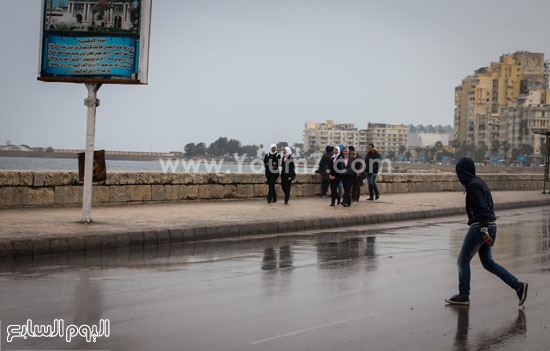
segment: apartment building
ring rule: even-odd
[[[548,88],[548,62],[544,62],[544,53],[517,52],[510,55],[501,55],[499,62],[494,62],[488,67],[482,67],[462,80],[461,84],[455,88],[455,107],[454,116],[455,138],[458,142],[473,144],[477,146],[486,145],[490,150],[495,141],[503,142],[506,138],[503,132],[503,113],[506,113],[507,118],[514,112],[514,108],[520,105],[533,106],[538,104],[543,105],[550,101],[550,96]]]
[[[397,125],[378,123],[369,123],[365,135],[366,139],[363,139],[366,145],[371,143],[374,144],[376,149],[385,156],[390,152],[395,152],[396,156],[399,152],[399,149],[401,145],[408,147],[409,128],[403,124]]]
[[[311,153],[320,152],[324,152],[325,147],[328,145],[338,145],[342,144],[347,145],[359,145],[359,131],[352,123],[337,124],[332,120],[327,120],[326,123],[321,123],[313,121],[306,121],[303,137],[304,139],[304,147],[306,151]]]

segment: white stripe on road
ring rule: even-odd
[[[253,345],[270,341],[290,336],[296,335],[302,333],[311,331],[323,328],[337,325],[364,318],[364,315],[360,315],[359,317],[348,319],[333,322],[325,324],[304,329],[292,332],[261,340],[250,343]]]

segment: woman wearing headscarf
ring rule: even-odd
[[[269,188],[267,198],[267,202],[269,203],[273,202],[274,204],[277,200],[277,196],[275,188],[275,185],[279,176],[279,161],[281,156],[277,152],[277,148],[276,144],[272,144],[269,152],[265,155],[264,159],[265,173],[267,181]]]
[[[285,198],[285,204],[289,204],[288,203],[290,196],[291,185],[296,176],[295,169],[294,161],[292,158],[292,151],[290,147],[285,147],[283,151],[283,155],[281,171],[281,185]]]
[[[340,197],[337,190],[339,184],[341,180],[341,175],[338,168],[339,164],[337,161],[340,155],[340,148],[336,145],[333,150],[333,154],[330,163],[329,168],[330,170],[329,177],[331,192],[331,206],[335,206],[335,201],[337,200],[339,206],[340,204]]]
[[[355,176],[354,169],[353,171],[352,164],[353,160],[347,147],[343,147],[342,154],[340,162],[341,164],[342,174],[341,174],[344,191],[343,199],[342,204],[345,208],[351,206],[351,188],[353,184]]]

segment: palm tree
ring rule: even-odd
[[[521,146],[520,144],[520,149],[521,153],[525,156],[530,156],[533,152],[534,148],[529,144],[522,144]]]
[[[501,143],[501,145],[504,155],[504,159],[506,159],[508,151],[510,150],[511,146],[508,141],[505,141]]]
[[[443,143],[441,141],[437,141],[434,145],[436,149],[436,155],[439,154],[441,149],[443,149]]]
[[[511,151],[511,156],[513,160],[517,159],[521,152],[518,148],[513,148]]]
[[[416,154],[417,152],[417,160],[420,160],[421,157],[422,147],[418,146],[415,149]]]
[[[501,144],[499,140],[494,140],[491,147],[491,152],[492,152],[494,156],[498,156],[499,151],[501,146]]]
[[[407,149],[407,147],[403,145],[400,145],[399,148],[399,155],[403,155],[403,154]]]

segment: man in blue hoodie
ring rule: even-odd
[[[504,268],[495,262],[492,257],[492,247],[496,238],[497,227],[495,222],[494,205],[490,190],[485,182],[475,174],[475,164],[471,158],[463,157],[456,165],[456,171],[459,181],[466,187],[466,210],[468,217],[468,224],[470,228],[464,239],[457,261],[459,277],[459,294],[445,300],[448,304],[461,305],[469,305],[470,281],[471,276],[470,267],[470,262],[474,255],[478,252],[482,264],[485,269],[501,278],[505,283],[515,290],[519,300],[519,306],[523,305],[527,296],[528,284],[520,281]]]

